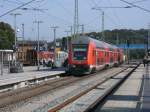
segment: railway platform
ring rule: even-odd
[[[109,96],[108,96],[104,102],[104,103],[98,105],[94,111],[95,112],[130,112],[150,112],[150,71],[150,66],[143,67],[145,66],[141,65],[140,65],[122,85],[114,92]]]
[[[24,72],[20,73],[10,73],[6,72],[2,75],[0,75],[0,87],[6,86],[8,85],[17,84],[21,82],[29,81],[38,79],[47,78],[54,77],[58,75],[59,74],[65,73],[65,69],[63,68],[52,69],[44,68],[40,67],[42,68],[38,71],[37,72],[37,67],[35,66],[32,66],[28,67],[24,67]]]

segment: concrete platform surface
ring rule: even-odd
[[[86,94],[82,96],[76,100],[60,110],[58,111],[61,112],[85,112],[90,108],[97,102],[98,102],[98,100],[103,98],[105,95],[106,94],[110,91],[123,79],[124,79],[124,78],[132,69],[130,68],[124,71],[124,72],[119,74],[111,79],[98,86],[97,87]]]
[[[95,112],[150,112],[150,79],[149,77],[150,75],[148,71],[149,71],[149,65],[147,68],[142,65],[141,64],[126,81],[120,86],[118,90],[108,97],[106,101],[105,101],[103,105],[98,106]]]
[[[9,85],[7,84],[12,84],[25,81],[31,80],[39,78],[52,76],[58,74],[65,73],[65,69],[64,68],[50,69],[41,68],[40,71],[37,71],[37,67],[33,66],[31,67],[24,67],[24,72],[20,73],[6,73],[2,75],[0,75],[0,86]]]

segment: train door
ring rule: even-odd
[[[100,57],[99,55],[100,59],[100,65],[103,65],[104,63],[104,51],[100,51]]]
[[[109,49],[107,47],[105,50],[105,62],[106,66],[109,66],[110,59],[109,58],[110,54],[109,53]]]
[[[113,52],[112,51],[108,52],[110,53],[110,63],[113,63]]]
[[[95,63],[96,67],[98,64],[98,59],[99,61],[98,56],[98,51],[99,50],[95,49]]]

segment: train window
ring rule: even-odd
[[[86,60],[87,58],[87,54],[88,46],[86,45],[73,45],[73,59],[76,60]]]

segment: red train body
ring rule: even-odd
[[[117,65],[123,62],[123,50],[113,45],[111,45],[102,41],[99,41],[86,36],[81,36],[71,41],[69,52],[69,72],[73,73],[77,72],[76,73],[80,72],[81,73],[89,73],[93,72],[97,70],[99,70],[107,66],[110,66]]]

